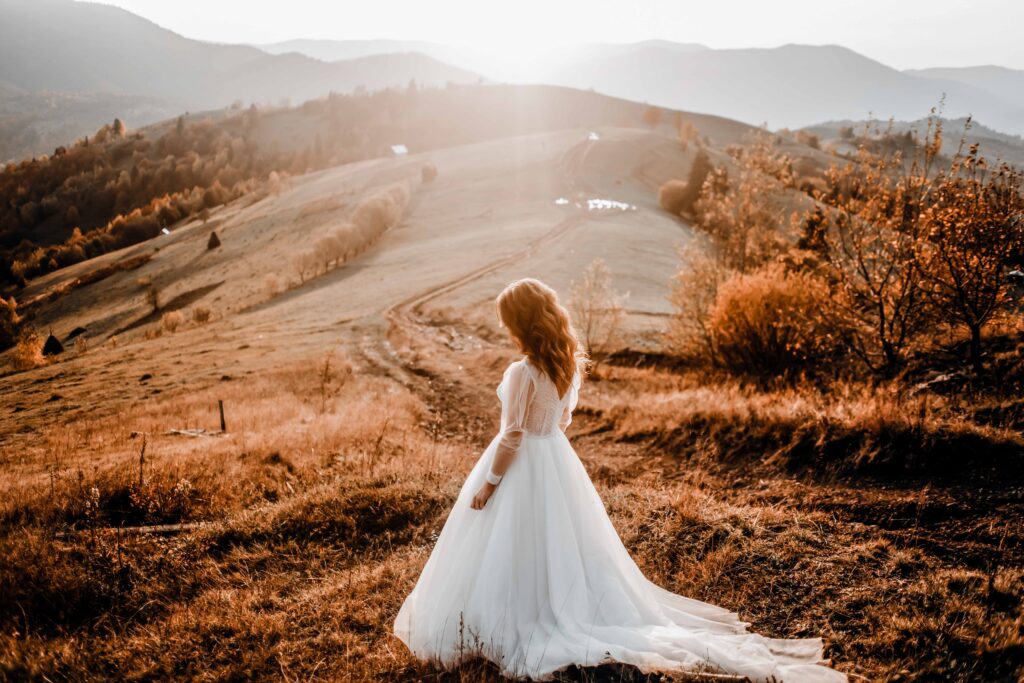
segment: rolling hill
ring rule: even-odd
[[[262,353],[298,354],[340,331],[355,341],[372,329],[374,339],[381,339],[383,310],[417,296],[437,312],[467,304],[490,313],[486,303],[500,283],[519,274],[536,274],[564,289],[593,258],[603,256],[630,294],[628,330],[638,333],[658,328],[669,307],[666,295],[678,259],[674,248],[692,233],[657,204],[657,188],[665,178],[684,176],[697,150],[679,146],[672,119],[653,132],[642,123],[644,106],[596,94],[543,86],[470,86],[418,92],[416,107],[390,133],[410,145],[410,155],[368,159],[294,177],[274,192],[254,193],[211,212],[208,220],[186,219],[170,226],[169,233],[84,261],[33,280],[18,295],[20,301],[41,300],[30,324],[64,336],[80,326],[87,343],[111,353],[104,378],[131,377],[139,368],[109,343],[163,347],[163,341],[147,339],[148,313],[140,278],[160,286],[164,311],[199,305],[213,310],[216,340],[196,330],[196,343],[239,346],[238,336],[259,329],[263,340],[237,357],[240,369],[265,362]],[[360,200],[399,182],[410,186],[412,198],[405,218],[366,253],[320,277],[299,282],[291,261],[344,221]],[[304,106],[264,115],[258,134],[262,146],[293,139],[288,130],[316,135],[315,122],[326,118]],[[717,148],[742,140],[750,127],[715,117],[680,114]],[[34,395],[20,374],[3,378],[4,387],[34,405]],[[205,358],[197,348],[178,339],[166,363],[176,363],[182,354]],[[90,275],[126,261],[143,265],[111,272],[95,282]],[[272,273],[286,290],[268,297],[263,281]],[[426,163],[438,168],[438,179],[426,183],[419,172]],[[216,230],[223,246],[207,250],[209,231]],[[387,351],[375,343],[362,351],[372,358]],[[622,204],[589,204],[590,199],[611,200]],[[39,404],[38,416],[54,407]]]

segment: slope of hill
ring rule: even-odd
[[[943,119],[942,153],[948,157],[956,153],[962,136],[965,142],[965,149],[973,144],[977,144],[982,155],[991,161],[1005,161],[1024,169],[1024,137],[1001,133],[973,120],[965,133],[966,119]],[[827,122],[806,127],[805,130],[819,136],[825,148],[849,152],[853,150],[852,142],[842,137],[845,128],[847,137],[851,132],[855,135],[863,135],[871,122],[864,120],[845,120]],[[921,119],[914,121],[892,121],[892,132],[897,135],[909,133],[923,136],[927,128],[927,119]],[[880,125],[884,133],[889,124],[874,123]]]
[[[21,282],[107,251],[151,238],[183,218],[251,191],[272,172],[296,174],[345,163],[390,155],[390,144],[402,144],[416,152],[510,136],[595,125],[639,125],[646,106],[597,94],[547,86],[463,86],[440,89],[409,89],[382,91],[372,94],[328,97],[293,108],[220,112],[216,117],[190,116],[126,134],[106,127],[86,143],[72,145],[50,158],[21,162],[0,176],[0,201],[9,209],[0,214],[0,284]],[[662,116],[662,130],[672,136],[682,122],[691,123],[699,134],[721,145],[743,138],[750,127],[717,117],[677,113],[675,117]]]
[[[688,174],[697,145],[679,145],[670,115],[654,131],[641,124],[645,106],[554,87],[475,86],[354,98],[356,104],[417,97],[416,118],[375,116],[384,133],[411,146],[409,155],[364,160],[298,176],[263,197],[253,194],[213,210],[208,219],[175,223],[166,235],[39,277],[24,293],[44,300],[33,323],[75,345],[33,370],[7,373],[11,352],[0,353],[0,596],[2,679],[111,677],[370,680],[498,680],[493,670],[472,662],[451,673],[416,661],[392,635],[393,615],[410,591],[466,474],[499,426],[495,385],[515,351],[494,319],[493,296],[513,277],[538,276],[565,293],[595,256],[604,257],[617,290],[629,292],[623,345],[661,352],[677,246],[693,238],[691,227],[656,206],[659,183]],[[843,478],[791,466],[794,458],[872,461],[877,443],[926,467],[937,441],[957,465],[988,444],[963,438],[973,423],[944,423],[946,398],[851,385],[765,391],[701,367],[659,371],[641,352],[604,365],[585,392],[568,433],[625,543],[647,577],[668,589],[737,610],[760,631],[785,638],[823,633],[836,668],[868,680],[892,680],[914,670],[921,680],[1015,679],[1022,569],[1021,492],[1018,475],[984,488],[958,470],[956,480]],[[294,263],[351,219],[363,200],[398,184],[411,191],[404,215],[369,248],[308,277]],[[329,104],[320,102],[263,116],[257,139],[302,145],[331,124]],[[715,148],[734,141],[750,127],[713,117],[683,115]],[[647,676],[606,666],[573,675],[587,680]]]
[[[40,307],[31,324],[63,337],[80,326],[89,345],[102,349],[105,381],[140,372],[130,358],[105,343],[115,335],[119,344],[157,346],[172,342],[146,339],[153,326],[140,278],[160,286],[165,312],[189,305],[211,308],[218,332],[196,329],[194,344],[179,336],[157,356],[173,366],[182,355],[206,359],[198,345],[238,346],[253,328],[263,330],[251,353],[235,353],[239,373],[265,353],[298,355],[340,331],[333,321],[345,320],[344,333],[358,341],[369,327],[380,340],[385,308],[428,293],[418,304],[436,309],[489,299],[500,282],[519,275],[538,275],[565,289],[595,256],[603,256],[630,294],[630,332],[649,330],[668,309],[667,292],[677,261],[675,246],[688,239],[691,231],[658,207],[656,189],[662,178],[684,175],[695,150],[683,151],[675,139],[660,132],[611,126],[528,133],[524,134],[401,157],[368,160],[294,178],[276,193],[213,210],[208,222],[191,220],[172,227],[170,234],[57,271],[32,281],[22,295],[32,299],[112,264],[148,254],[153,256],[137,269],[115,272],[100,282],[78,287]],[[345,220],[359,199],[399,182],[413,186],[408,216],[368,253],[352,263],[303,284],[291,267],[292,260]],[[29,373],[4,378],[4,393],[35,406]],[[209,373],[199,361],[173,380],[174,384]],[[286,292],[267,295],[263,280],[272,272]],[[420,169],[429,162],[440,171],[436,181],[421,183]],[[590,208],[586,199],[613,199],[626,208]],[[207,237],[215,229],[223,245],[208,254]],[[69,372],[86,372],[88,366],[70,359]],[[371,357],[385,352],[375,343],[364,350]],[[24,426],[34,419],[21,412],[15,419]],[[67,393],[70,404],[86,396]],[[45,413],[56,407],[42,403],[37,407]],[[555,115],[567,107],[549,107]]]
[[[472,83],[480,78],[475,74],[440,63],[422,54],[393,54],[369,56],[357,60],[330,64],[297,54],[274,56],[248,46],[215,45],[187,39],[117,7],[64,0],[9,0],[0,5],[0,82],[12,93],[29,94],[47,92],[85,94],[96,99],[98,93],[145,98],[156,107],[153,111],[136,110],[140,118],[128,120],[133,125],[143,125],[167,117],[170,113],[225,107],[235,102],[277,103],[283,99],[301,101],[334,92],[348,92],[360,86],[370,89],[406,85],[411,79],[422,85],[443,85],[449,82]],[[0,160],[31,152],[51,151],[57,143],[48,127],[30,119],[47,111],[43,104],[26,110],[26,99],[20,106],[28,118],[11,138],[18,141],[0,148]],[[95,129],[95,121],[72,108],[60,111],[56,126],[79,135]],[[4,102],[13,95],[0,94]]]

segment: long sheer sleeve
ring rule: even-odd
[[[564,432],[572,422],[572,414],[578,404],[579,390],[581,382],[578,371],[574,376],[572,384],[568,390],[569,394],[565,402],[562,414],[559,423],[560,429]]]
[[[497,452],[492,470],[497,476],[502,476],[514,457],[522,441],[528,410],[534,391],[534,384],[528,367],[522,362],[511,364],[506,371],[502,382],[497,391],[502,403],[501,428]]]

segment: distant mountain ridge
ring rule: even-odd
[[[129,107],[132,111],[153,113],[157,118],[128,119],[129,126],[142,125],[190,110],[218,109],[235,103],[277,103],[284,99],[299,102],[337,92],[349,92],[361,85],[371,90],[392,86],[406,86],[411,79],[422,85],[478,82],[479,75],[442,63],[424,54],[378,54],[330,64],[301,54],[272,55],[250,46],[220,45],[188,39],[124,10],[112,6],[66,0],[3,0],[0,4],[0,116],[18,118],[0,121],[0,160],[49,150],[67,140],[69,131],[78,136],[94,130],[95,117],[105,109],[95,101],[87,119],[79,117],[78,109],[70,109],[66,119],[57,122],[61,137],[51,136],[52,115],[44,101],[36,111],[29,106],[44,93],[90,96],[105,93],[119,98],[118,107],[125,108],[127,98],[139,98],[138,105]],[[105,113],[109,119],[127,114],[121,108]],[[44,125],[42,117],[50,116],[51,122]]]
[[[870,114],[878,118],[918,119],[945,98],[945,114],[955,118],[970,114],[994,128],[1016,134],[1024,133],[1024,72],[996,67],[900,71],[839,45],[786,45],[774,48],[712,49],[705,46],[654,40],[629,44],[589,44],[551,48],[530,56],[530,64],[517,72],[491,60],[481,51],[413,41],[293,41],[260,47],[271,52],[296,51],[328,61],[376,51],[418,51],[497,80],[551,84],[598,91],[610,95],[663,106],[710,113],[757,125],[796,128],[836,119],[861,119]]]
[[[970,114],[996,129],[1012,133],[1024,133],[1024,104],[975,84],[942,78],[924,78],[906,74],[841,46],[788,45],[777,48],[714,50],[679,53],[660,47],[648,47],[562,69],[550,76],[550,82],[570,87],[591,88],[603,93],[669,107],[717,114],[752,124],[766,123],[771,128],[807,126],[820,121],[848,118],[859,119],[871,114],[879,118],[918,119],[945,98],[945,113],[953,118]]]
[[[917,70],[908,70],[904,72],[911,75],[926,78],[960,82],[984,89],[1003,96],[1024,107],[1024,70],[1013,69],[1001,66],[987,65],[985,66],[941,68],[932,68]]]
[[[371,90],[415,82],[427,86],[488,81],[544,84],[575,88],[670,108],[706,113],[773,128],[800,128],[826,121],[866,118],[917,120],[945,97],[944,115],[951,118],[973,115],[975,120],[1005,133],[1024,134],[1024,71],[991,67],[899,71],[841,46],[785,45],[777,48],[723,49],[658,40],[622,44],[598,43],[526,50],[511,56],[427,41],[385,40],[294,40],[265,46],[223,45],[191,40],[117,7],[69,0],[0,0],[0,160],[49,150],[70,136],[91,132],[96,121],[131,115],[129,126],[142,125],[183,112],[216,109],[233,104],[299,102],[363,86]],[[66,110],[53,104],[59,101],[75,103]],[[105,106],[102,93],[118,97]]]

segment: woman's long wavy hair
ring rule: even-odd
[[[570,386],[576,371],[584,372],[587,364],[586,356],[573,328],[568,311],[560,304],[554,290],[536,279],[528,278],[510,283],[497,297],[496,304],[499,321],[507,327],[519,348],[533,364],[543,370],[554,383],[560,396],[564,395]]]

